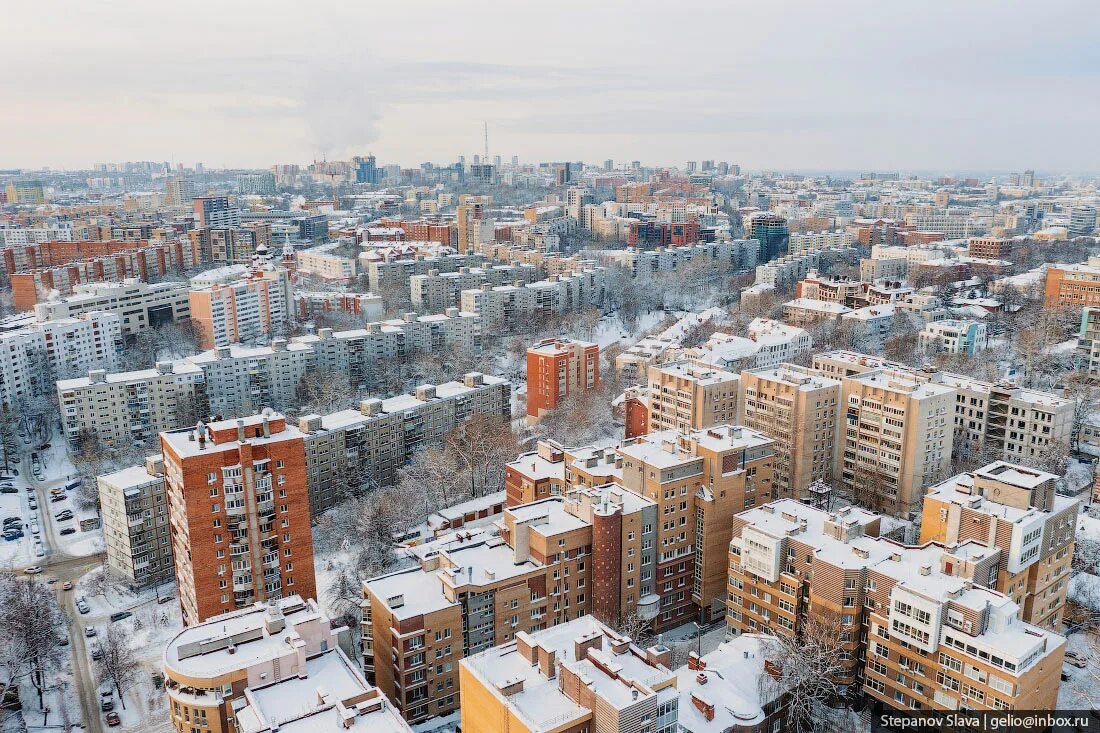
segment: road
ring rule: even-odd
[[[71,582],[75,586],[79,579],[102,563],[103,553],[78,557],[65,554],[53,514],[71,505],[71,501],[53,503],[49,502],[50,488],[65,484],[66,479],[39,481],[34,477],[29,453],[23,459],[20,469],[22,478],[34,488],[37,499],[42,541],[47,553],[45,561],[40,563],[48,573],[59,581],[53,586],[61,608],[70,622],[71,653],[74,684],[79,694],[82,718],[86,729],[95,733],[104,733],[99,703],[96,676],[91,668],[84,623],[75,606],[75,591],[65,591],[61,589],[64,583]]]

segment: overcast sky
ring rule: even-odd
[[[6,2],[3,12],[5,72],[0,75],[0,166],[82,167],[105,161],[148,160],[256,167],[373,152],[381,163],[448,162],[482,152],[482,122],[489,123],[490,153],[525,160],[634,160],[665,165],[704,158],[737,162],[748,168],[965,170],[972,169],[1100,171],[1100,7],[1095,0],[927,0],[794,0],[525,2],[410,0],[282,0],[163,3],[144,0]]]

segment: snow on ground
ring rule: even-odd
[[[1064,481],[1067,488],[1073,493],[1077,493],[1086,488],[1091,487],[1094,481],[1094,468],[1092,464],[1080,461],[1076,459],[1070,459],[1064,477]]]
[[[456,711],[446,716],[432,718],[422,723],[412,726],[415,733],[455,733],[460,725],[461,721],[460,711]]]
[[[1100,709],[1100,631],[1092,631],[1074,633],[1067,638],[1066,647],[1068,653],[1076,653],[1085,664],[1085,668],[1079,668],[1068,663],[1063,665],[1063,673],[1071,678],[1061,682],[1056,709]]]
[[[12,494],[0,494],[0,521],[13,517],[22,519],[24,537],[11,541],[0,539],[0,568],[15,568],[33,564],[34,557],[33,546],[34,537],[32,533],[31,516],[37,516],[37,512],[33,512],[29,509],[28,494],[25,490],[25,483],[16,477],[12,482],[18,493]]]
[[[97,568],[79,579],[74,590],[77,598],[83,598],[91,608],[89,614],[78,616],[80,626],[95,626],[100,636],[111,623],[108,616],[119,611],[130,611],[132,616],[112,623],[122,629],[136,653],[142,669],[133,688],[127,691],[125,697],[125,709],[116,701],[114,712],[119,713],[122,723],[120,730],[141,730],[145,733],[170,730],[164,692],[155,688],[152,675],[160,673],[163,650],[170,640],[183,629],[179,604],[175,599],[175,583],[164,583],[157,589],[151,587],[134,592],[119,582],[103,583],[101,593],[97,593],[95,576],[100,572]],[[97,638],[88,639],[88,655],[96,645]],[[159,589],[159,598],[173,599],[163,603],[157,603]],[[89,665],[95,674],[95,662],[89,659]]]
[[[1078,518],[1076,535],[1077,533],[1078,538],[1084,537],[1100,543],[1100,519],[1087,514],[1080,514]]]
[[[79,697],[72,672],[72,659],[73,645],[66,647],[61,670],[49,676],[43,698],[43,706],[39,706],[38,693],[28,679],[20,684],[20,699],[23,705],[22,714],[28,730],[43,728],[65,730],[70,726],[82,722],[82,714]]]

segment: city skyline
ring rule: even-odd
[[[106,160],[202,161],[211,167],[266,167],[274,163],[375,153],[381,161],[448,161],[482,152],[483,123],[489,122],[490,154],[529,160],[642,160],[662,166],[704,157],[736,161],[747,169],[843,169],[1010,170],[1036,166],[1074,172],[1100,169],[1089,122],[1100,112],[1093,38],[1097,22],[1087,3],[1066,0],[1044,6],[1045,32],[1038,32],[1021,11],[991,2],[900,9],[885,19],[869,1],[822,7],[793,1],[767,10],[744,2],[720,8],[681,4],[673,14],[652,4],[561,5],[556,13],[505,15],[497,3],[421,4],[414,8],[316,9],[305,34],[290,5],[218,7],[219,27],[211,27],[208,14],[118,2],[114,14],[81,7],[12,8],[11,51],[35,61],[0,82],[14,114],[0,117],[0,133],[17,142],[0,160],[0,166],[84,168]]]

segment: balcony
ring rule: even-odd
[[[642,596],[639,600],[637,607],[637,615],[642,619],[647,620],[651,620],[656,618],[659,612],[661,599],[659,595],[653,593]]]

